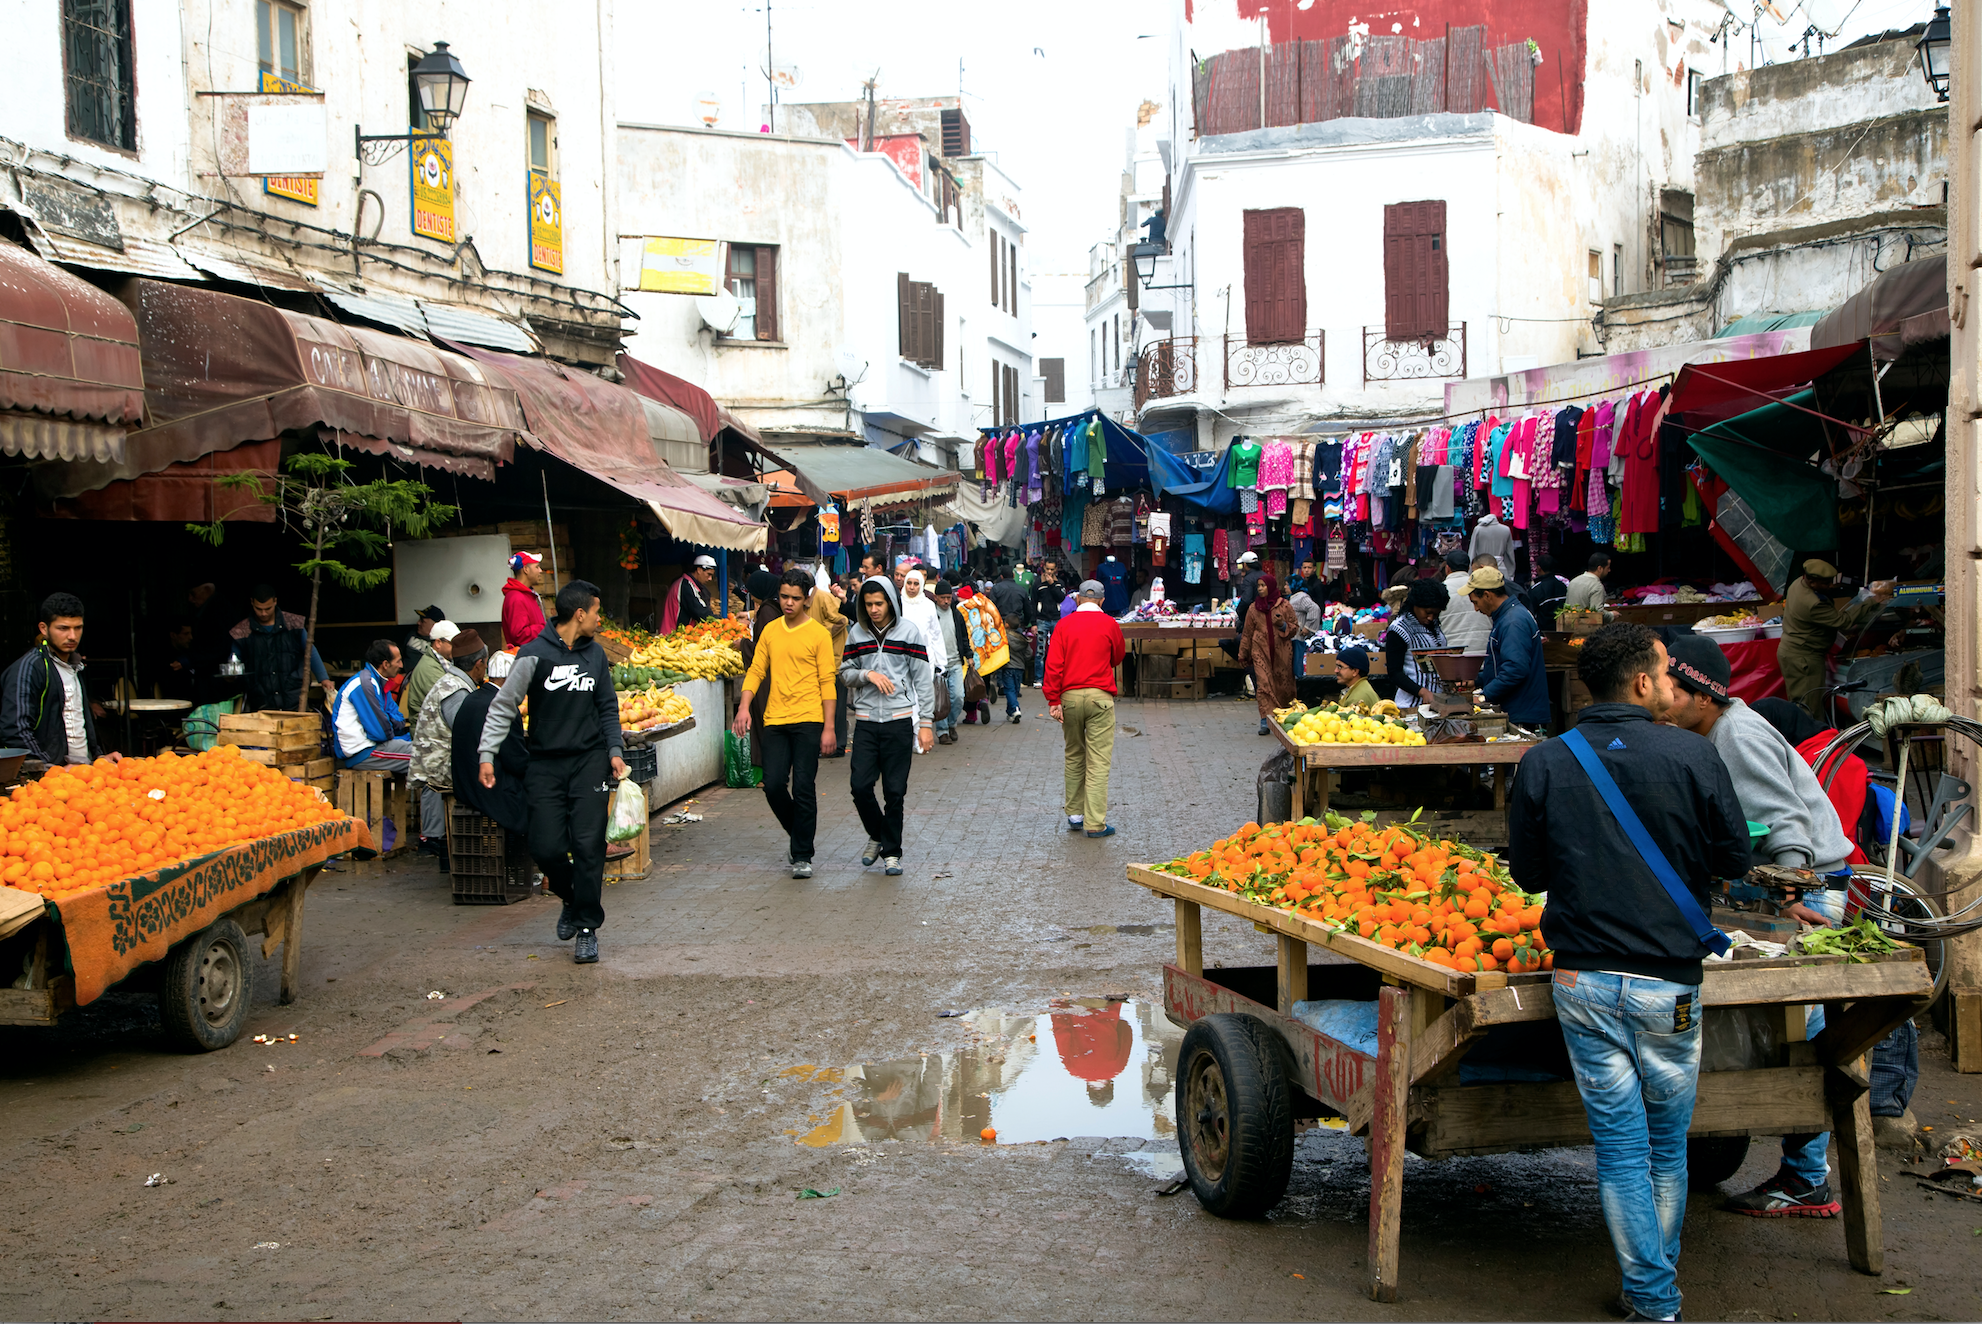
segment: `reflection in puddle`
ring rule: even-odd
[[[833,1069],[810,1066],[787,1068],[783,1075],[843,1087],[843,1101],[798,1141],[809,1146],[911,1139],[976,1139],[984,1128],[995,1128],[999,1143],[1021,1143],[1079,1136],[1149,1139],[1174,1137],[1172,1073],[1182,1033],[1153,1004],[1092,999],[1056,1000],[1046,1016],[1014,1016],[995,1010],[975,1011],[962,1018],[977,1042],[956,1052]]]

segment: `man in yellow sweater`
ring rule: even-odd
[[[744,682],[732,730],[741,737],[750,731],[750,707],[756,693],[767,686],[767,704],[759,734],[763,749],[763,783],[767,801],[789,838],[788,864],[793,878],[811,878],[817,815],[816,780],[819,758],[836,750],[834,722],[836,667],[832,635],[807,612],[814,582],[808,572],[794,567],[783,574],[777,594],[781,617],[763,628]]]

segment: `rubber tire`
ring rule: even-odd
[[[176,946],[167,958],[160,998],[161,1015],[166,1035],[175,1045],[192,1052],[209,1052],[227,1047],[242,1034],[251,1008],[256,959],[246,935],[234,919],[224,918]],[[220,984],[221,1006],[212,1014],[205,1003],[209,979]]]
[[[1692,1137],[1687,1140],[1687,1166],[1689,1185],[1694,1190],[1709,1190],[1717,1187],[1736,1173],[1745,1161],[1750,1145],[1750,1137]]]
[[[1290,1089],[1281,1055],[1269,1045],[1274,1033],[1256,1017],[1221,1012],[1198,1020],[1186,1033],[1178,1054],[1175,1103],[1181,1154],[1186,1174],[1202,1208],[1216,1216],[1238,1219],[1262,1216],[1282,1199],[1291,1176],[1294,1139]],[[1208,1145],[1204,1155],[1198,1152],[1205,1130],[1215,1131],[1225,1145],[1222,1163]],[[1198,1111],[1211,1114],[1200,1121]]]

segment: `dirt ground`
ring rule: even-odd
[[[1108,842],[1067,834],[1059,817],[1059,733],[1029,689],[1023,725],[979,729],[915,762],[905,876],[861,869],[843,759],[823,764],[818,878],[794,883],[779,868],[784,844],[757,792],[708,791],[689,807],[702,822],[657,830],[650,877],[609,887],[600,965],[575,968],[553,934],[554,902],[457,908],[429,859],[365,877],[327,873],[309,895],[302,997],[276,1006],[274,964],[264,966],[250,1033],[298,1037],[190,1057],[161,1047],[151,998],[118,992],[48,1030],[0,1029],[0,1106],[8,1167],[0,1218],[17,1249],[0,1275],[0,1314],[9,1319],[658,1318],[1601,1318],[1618,1285],[1587,1149],[1407,1164],[1401,1301],[1379,1308],[1363,1296],[1368,1183],[1361,1142],[1326,1129],[1302,1135],[1290,1195],[1267,1220],[1228,1223],[1158,1189],[1174,1166],[1155,1002],[1173,939],[1168,906],[1123,881],[1122,863],[1190,850],[1249,817],[1262,742],[1248,704],[1123,705]],[[1975,1319],[1982,1315],[1982,1207],[1921,1190],[1901,1154],[1881,1154],[1888,1271],[1877,1280],[1850,1271],[1838,1221],[1759,1221],[1717,1212],[1714,1192],[1694,1196],[1680,1273],[1690,1319]],[[987,1145],[975,1137],[977,1094],[930,1066],[930,1099],[908,1099],[895,1085],[934,1061],[1014,1072],[1008,1054],[1065,1076],[1027,1125],[1040,1139]],[[1929,1035],[1914,1111],[1941,1135],[1982,1114],[1982,1077],[1955,1075]],[[1096,1022],[1069,1017],[1130,1019],[1141,1080],[1083,1067]],[[1270,966],[1273,949],[1247,924],[1207,917],[1207,963]],[[856,1097],[866,1119],[896,1107],[892,1138],[810,1145]],[[1774,1142],[1758,1140],[1732,1191],[1774,1171]]]

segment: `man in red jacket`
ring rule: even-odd
[[[540,557],[528,552],[517,552],[508,559],[513,576],[503,585],[502,624],[505,648],[517,649],[537,638],[545,629],[545,619],[539,595],[540,587],[549,579]]]
[[[1086,580],[1079,585],[1076,610],[1057,624],[1048,649],[1043,688],[1052,718],[1063,723],[1065,747],[1065,809],[1069,831],[1084,831],[1089,838],[1113,836],[1116,828],[1106,823],[1108,781],[1115,733],[1115,669],[1123,660],[1126,645],[1118,624],[1101,607],[1106,590],[1098,580]]]

